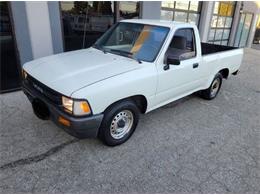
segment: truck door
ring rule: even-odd
[[[200,49],[196,45],[194,29],[189,27],[190,28],[182,28],[176,30],[169,46],[166,51],[163,64],[158,64],[158,80],[157,93],[158,101],[164,102],[167,101],[177,99],[182,96],[186,95],[200,86],[200,65],[199,63],[201,58],[197,50]],[[175,63],[179,61],[179,66]],[[167,59],[169,63],[167,64]]]

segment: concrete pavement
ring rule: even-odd
[[[128,142],[118,147],[106,147],[98,139],[91,139],[79,140],[69,135],[49,121],[41,121],[34,116],[31,106],[22,91],[0,95],[1,107],[0,144],[0,193],[7,193],[260,193],[260,95],[260,51],[247,48],[239,76],[232,76],[224,82],[221,90],[217,98],[211,101],[203,100],[196,96],[192,95],[177,102],[172,103],[141,117],[137,130]]]

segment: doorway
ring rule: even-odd
[[[11,14],[9,4],[8,2],[0,2],[0,56],[0,70],[1,74],[0,81],[0,93],[2,93],[20,89],[21,81],[20,79],[19,68],[18,69],[19,64],[17,56],[17,52],[14,34],[13,31],[11,19]]]
[[[253,14],[251,13],[241,13],[240,15],[240,19],[239,24],[236,35],[235,42],[234,46],[237,47],[245,47],[247,43],[248,38],[250,30],[253,17]]]

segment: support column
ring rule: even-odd
[[[254,37],[256,29],[257,21],[258,21],[258,17],[260,17],[258,14],[254,14],[253,16],[252,23],[248,37],[247,44],[246,46],[249,47],[251,47],[253,42]]]
[[[236,6],[233,18],[231,30],[228,44],[229,46],[233,46],[235,42],[235,39],[237,30],[240,20],[240,11],[242,2],[238,1],[236,2]]]
[[[203,42],[207,42],[208,40],[208,35],[210,30],[211,24],[212,14],[213,16],[214,2],[212,1],[204,1],[203,0],[201,13],[199,27],[199,31],[202,43]]]
[[[27,17],[25,5],[25,2],[19,1],[14,1],[10,2],[12,17],[12,19],[14,27],[14,33],[16,40],[21,66],[25,63],[33,59],[32,49],[31,44],[30,35],[28,27]]]
[[[44,1],[40,2],[32,2],[26,1],[25,4],[26,11],[27,15],[27,19],[32,49],[33,59],[39,58],[41,57],[50,55],[54,53],[53,49],[52,40],[51,28],[50,21],[48,6],[48,2]]]
[[[120,20],[120,12],[119,14],[120,8],[120,4],[119,6],[120,2],[118,1],[116,2],[115,0],[114,5],[115,18],[115,22],[121,21]]]
[[[62,26],[61,22],[62,18],[60,10],[60,2],[54,1],[49,1],[48,4],[49,15],[51,31],[52,39],[52,45],[54,54],[60,53],[64,51],[63,38],[63,33]]]

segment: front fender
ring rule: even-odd
[[[157,73],[154,65],[149,67],[141,68],[133,71],[100,81],[89,86],[83,88],[73,93],[72,96],[74,98],[80,98],[87,99],[91,107],[93,114],[97,114],[102,113],[110,105],[118,101],[132,96],[139,95],[143,95],[147,100],[147,108],[152,104],[152,100],[155,95],[156,91],[157,79]]]

